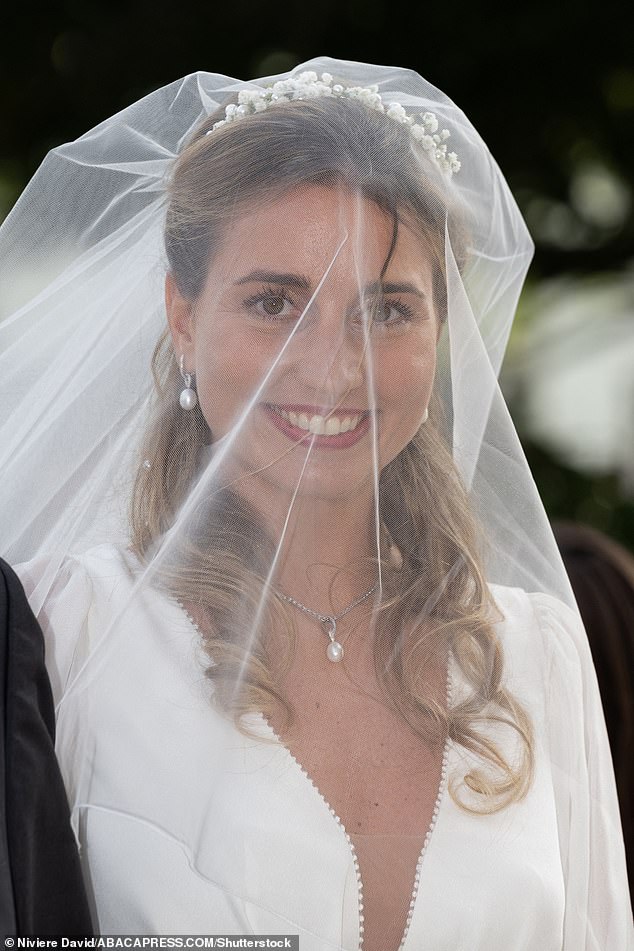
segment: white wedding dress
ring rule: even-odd
[[[135,558],[105,544],[70,562],[39,618],[45,634],[48,668],[58,709],[58,756],[66,785],[96,926],[102,934],[298,934],[300,950],[359,949],[362,887],[351,842],[339,820],[285,746],[245,737],[211,708],[198,632],[178,603],[155,589],[129,600],[135,578]],[[419,880],[412,893],[411,914],[401,947],[405,951],[618,951],[631,947],[631,919],[612,767],[594,670],[585,636],[570,610],[551,596],[493,585],[493,593],[506,618],[496,626],[504,645],[508,686],[533,716],[537,740],[535,781],[525,800],[490,816],[472,816],[457,808],[441,779],[437,817],[419,864]],[[465,750],[449,741],[446,748],[449,775],[471,763]],[[28,594],[37,585],[43,561],[17,566]],[[249,723],[261,737],[276,738],[261,714],[251,714]],[[576,697],[577,709],[561,710],[559,696]],[[454,696],[464,687],[452,661]],[[117,610],[129,602],[124,623],[116,625]],[[591,808],[600,786],[601,810]]]

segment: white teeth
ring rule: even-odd
[[[350,417],[339,418],[335,416],[324,417],[316,414],[309,418],[305,413],[297,414],[293,412],[287,412],[278,407],[271,407],[295,426],[316,435],[336,435],[355,429],[361,418],[360,414]]]
[[[309,430],[311,433],[319,435],[324,434],[325,430],[325,421],[323,417],[318,415],[315,415],[311,417],[309,425]]]

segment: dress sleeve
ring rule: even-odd
[[[61,699],[74,669],[78,668],[87,653],[89,620],[93,601],[93,587],[90,575],[81,561],[73,557],[67,558],[59,569],[55,570],[46,555],[37,559],[14,566],[44,635],[45,651],[45,661],[56,707]]]
[[[545,683],[548,736],[556,801],[561,856],[566,890],[566,903],[563,951],[630,951],[634,946],[634,936],[623,838],[614,771],[597,678],[587,637],[578,615],[559,600],[543,593],[531,596],[538,627],[543,638],[547,663]]]

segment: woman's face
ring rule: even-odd
[[[237,219],[211,263],[205,286],[195,303],[182,298],[169,276],[165,294],[176,355],[185,354],[185,369],[195,373],[199,403],[215,440],[234,434],[227,449],[232,477],[255,473],[273,489],[342,498],[374,485],[374,465],[381,470],[408,444],[422,422],[432,389],[439,322],[433,306],[432,260],[419,235],[402,223],[386,274],[381,275],[393,239],[393,222],[375,203],[343,188],[301,186]]]

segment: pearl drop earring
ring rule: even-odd
[[[181,375],[185,384],[185,388],[181,391],[179,399],[180,405],[184,410],[190,410],[194,409],[198,402],[196,391],[192,387],[192,374],[185,372],[184,367],[184,354],[180,354],[179,367]]]

